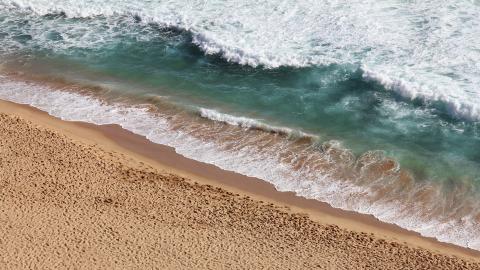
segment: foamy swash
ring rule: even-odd
[[[129,24],[145,24],[150,23],[187,30],[192,33],[192,42],[196,44],[207,54],[218,54],[230,61],[245,65],[273,68],[284,66],[302,67],[338,64],[355,66],[363,70],[366,79],[376,81],[405,98],[422,101],[424,105],[444,107],[451,116],[472,121],[480,121],[480,51],[480,26],[477,19],[480,14],[480,7],[471,1],[454,1],[450,0],[411,2],[389,0],[380,2],[371,0],[351,1],[313,1],[305,0],[263,1],[201,1],[179,0],[161,1],[93,0],[85,1],[63,0],[0,0],[4,5],[41,15],[56,13],[69,17],[90,18],[106,17],[108,22],[94,35],[95,24],[89,23],[87,28],[79,27],[77,33],[70,27],[56,29],[59,36],[64,37],[63,42],[44,44],[48,47],[71,48],[76,46],[88,47],[110,42],[117,35],[128,35],[129,26],[119,22],[123,16],[131,18]],[[35,27],[50,27],[50,25],[39,24]]]
[[[0,98],[18,103],[29,104],[63,119],[73,121],[84,121],[97,124],[117,124],[154,142],[168,145],[175,148],[177,152],[189,158],[216,165],[220,168],[263,179],[273,184],[279,191],[293,191],[301,196],[327,202],[336,207],[373,215],[380,219],[446,242],[476,249],[480,249],[478,201],[468,195],[468,187],[453,192],[445,197],[440,191],[441,187],[431,183],[416,183],[406,171],[402,170],[396,162],[386,157],[380,151],[370,151],[356,157],[337,142],[329,141],[319,144],[312,141],[304,141],[270,133],[270,130],[277,130],[254,120],[249,120],[215,112],[211,110],[199,109],[199,115],[215,120],[214,122],[195,121],[195,114],[191,115],[182,110],[175,113],[163,111],[150,105],[131,105],[102,101],[95,97],[57,89],[35,83],[13,80],[7,77],[0,77]]]

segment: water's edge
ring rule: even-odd
[[[372,215],[363,214],[334,207],[327,203],[312,199],[308,199],[291,192],[278,191],[272,184],[264,180],[247,176],[231,171],[227,171],[213,165],[190,159],[176,152],[174,148],[165,145],[152,142],[144,136],[136,134],[117,125],[100,125],[87,122],[62,120],[44,111],[30,105],[13,102],[2,98],[0,103],[6,102],[10,105],[19,106],[36,114],[42,113],[59,120],[78,124],[83,128],[93,129],[95,132],[99,132],[123,149],[139,155],[149,161],[153,161],[173,169],[174,173],[178,172],[182,177],[185,172],[187,178],[192,176],[199,177],[207,181],[206,184],[217,184],[221,187],[232,188],[237,191],[244,192],[248,195],[258,196],[258,199],[284,204],[289,207],[294,207],[299,211],[308,213],[314,220],[324,215],[329,216],[327,224],[341,225],[345,219],[352,221],[354,225],[349,225],[345,228],[376,234],[375,228],[380,229],[380,237],[386,232],[390,232],[385,237],[393,237],[399,241],[403,240],[412,247],[424,247],[433,251],[462,257],[476,259],[480,257],[480,251],[453,244],[442,242],[435,238],[423,236],[417,232],[405,229],[394,224],[381,221]],[[334,222],[339,217],[339,224]],[[402,235],[409,238],[403,239]],[[425,240],[426,245],[422,246]],[[318,220],[323,223],[323,219]]]
[[[232,128],[223,123],[232,122],[240,127],[232,130],[248,139],[250,138],[242,125],[249,124],[248,129],[260,123],[245,119],[231,116],[206,110],[201,111],[202,116],[223,124],[217,127],[219,132],[200,137],[179,127],[175,120],[153,114],[148,107],[136,106],[129,107],[118,104],[109,104],[95,98],[76,93],[54,90],[44,85],[11,80],[2,76],[0,86],[0,98],[17,103],[30,105],[63,120],[87,122],[99,125],[116,124],[153,142],[174,148],[177,153],[187,158],[214,165],[224,170],[231,171],[247,176],[262,179],[274,185],[277,190],[283,192],[293,192],[302,197],[325,202],[337,208],[374,216],[383,222],[395,224],[405,229],[417,232],[426,237],[433,237],[440,241],[479,250],[480,248],[476,222],[465,217],[461,224],[454,220],[449,221],[430,217],[422,217],[417,208],[404,205],[394,197],[372,201],[376,191],[374,186],[360,186],[356,183],[335,180],[330,174],[323,174],[314,167],[313,174],[292,170],[291,164],[305,163],[309,160],[295,160],[295,156],[286,158],[285,164],[279,163],[277,157],[269,155],[271,149],[263,156],[256,147],[257,142],[265,142],[266,146],[279,150],[283,147],[295,149],[296,145],[275,135],[275,132],[284,133],[289,131],[282,128],[270,128],[273,133],[253,130],[255,138],[266,139],[251,143],[247,140],[242,148],[235,144],[238,142],[224,141],[224,145],[216,143],[211,137],[216,137],[225,129],[229,129],[227,134],[231,134]],[[349,162],[350,154],[338,151],[334,144],[321,145],[323,152],[329,153],[328,158],[334,158],[333,163]],[[359,159],[366,164],[376,162],[378,157],[374,154]],[[387,159],[381,164],[390,166]],[[321,166],[331,166],[331,161]],[[395,167],[387,170],[396,171]]]

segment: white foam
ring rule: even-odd
[[[480,107],[477,102],[477,97],[473,96],[446,94],[440,89],[432,90],[433,86],[425,87],[414,81],[409,81],[401,79],[394,79],[385,74],[375,72],[364,66],[362,69],[363,73],[362,75],[365,80],[370,81],[374,81],[380,84],[387,89],[395,92],[401,96],[410,100],[420,100],[424,103],[431,104],[434,102],[440,102],[445,105],[448,113],[452,116],[470,121],[480,121]],[[458,90],[453,93],[461,93],[461,90]]]
[[[78,47],[97,48],[99,44],[113,42],[119,30],[122,34],[137,34],[138,30],[128,28],[138,23],[116,22],[122,16],[138,16],[145,22],[153,22],[165,26],[172,26],[190,31],[194,41],[206,54],[220,54],[227,60],[247,65],[274,68],[282,66],[305,67],[315,65],[345,64],[365,67],[365,78],[377,80],[406,97],[419,97],[427,101],[445,102],[452,115],[476,121],[480,120],[480,41],[479,6],[472,1],[430,0],[418,2],[391,0],[383,1],[365,0],[349,1],[345,0],[331,1],[291,0],[258,2],[253,0],[237,1],[230,0],[204,1],[179,0],[155,1],[103,0],[0,0],[0,4],[12,6],[39,14],[62,12],[71,17],[86,17],[105,16],[107,24],[96,28],[93,22],[76,22],[79,26],[65,25],[52,25],[52,21],[40,21],[30,28],[36,40],[52,29],[60,32],[65,39],[63,43],[44,40],[44,46],[54,48],[60,47],[65,48]],[[148,34],[138,34],[139,38],[148,38]],[[2,27],[9,27],[4,23]]]
[[[223,169],[266,180],[274,185],[279,191],[292,191],[303,197],[324,201],[335,207],[367,214],[372,214],[381,220],[393,223],[405,228],[416,231],[425,236],[434,237],[442,241],[480,250],[480,234],[478,224],[469,216],[454,220],[444,217],[442,221],[415,212],[420,205],[415,202],[406,203],[404,199],[413,194],[409,193],[400,194],[396,197],[379,198],[374,185],[389,185],[388,181],[384,183],[376,182],[357,185],[353,182],[336,180],[327,172],[311,171],[309,167],[292,168],[281,161],[286,145],[276,144],[267,152],[261,152],[253,145],[247,144],[229,151],[217,142],[201,140],[188,132],[171,128],[169,120],[151,112],[147,107],[139,106],[134,107],[123,104],[108,104],[98,99],[69,92],[53,90],[41,85],[10,80],[0,76],[0,98],[23,104],[29,104],[62,119],[72,121],[83,121],[98,124],[117,124],[154,142],[174,147],[177,152],[189,158],[212,164]],[[222,122],[249,126],[256,125],[257,121],[217,113],[209,112],[213,119],[217,118]],[[382,159],[380,153],[367,153],[358,159],[365,167],[372,163],[372,159]],[[438,203],[443,201],[433,199],[427,207],[436,208]],[[413,192],[423,190],[421,185],[416,187]],[[305,153],[298,153],[299,157]],[[473,209],[479,209],[474,205]]]
[[[317,138],[317,136],[308,134],[300,131],[285,127],[274,126],[266,124],[261,121],[250,118],[234,116],[233,115],[221,113],[215,110],[203,108],[199,108],[200,116],[214,121],[221,122],[231,125],[235,126],[239,126],[245,128],[252,128],[274,133],[285,134],[289,136],[304,137]]]

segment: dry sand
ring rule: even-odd
[[[182,172],[141,155],[151,153],[153,148],[146,147],[135,153],[109,139],[108,133],[76,124],[61,121],[24,107],[0,101],[0,245],[0,269],[61,269],[66,268],[99,269],[259,269],[263,268],[286,269],[480,269],[478,252],[444,244],[409,233],[345,216],[302,208],[302,203],[288,204],[277,191],[278,198],[264,198],[269,192],[247,192],[239,186],[221,184],[196,173]],[[212,174],[222,175],[219,171],[208,167]]]

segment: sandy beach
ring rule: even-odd
[[[213,166],[189,160],[178,155],[170,148],[152,143],[117,126],[102,126],[62,121],[27,106],[0,101],[0,220],[1,224],[0,269],[262,269],[480,269],[479,252],[439,242],[379,221],[372,217],[334,209],[322,203],[297,197],[293,194],[277,192],[271,185],[256,179],[221,170]]]

